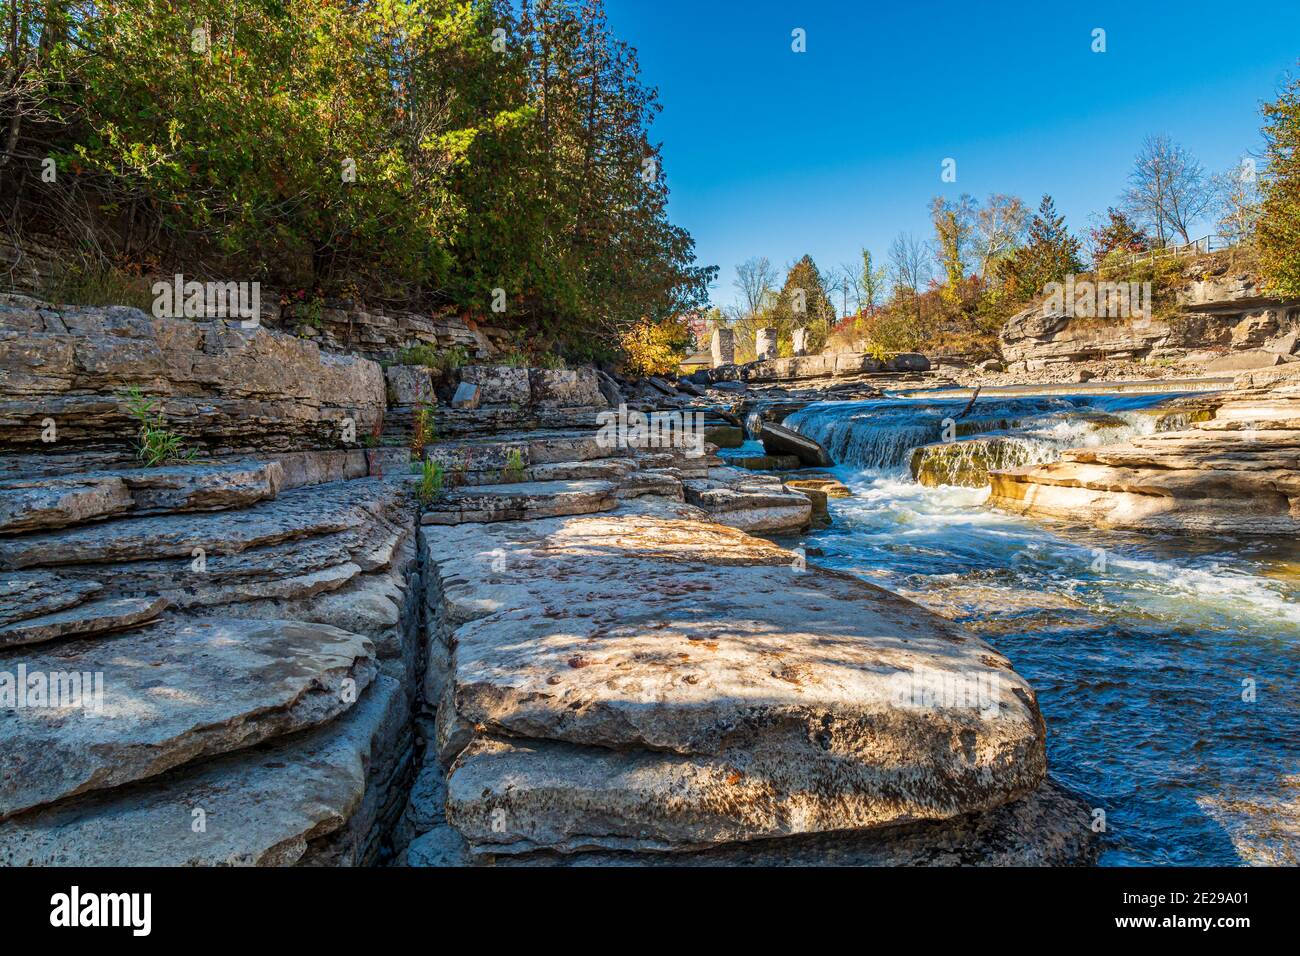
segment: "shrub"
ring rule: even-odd
[[[148,468],[167,463],[193,460],[196,453],[185,449],[181,437],[165,427],[165,417],[158,401],[144,397],[138,388],[131,388],[124,395],[130,415],[138,422],[137,456]]]
[[[690,341],[689,331],[682,323],[672,318],[655,321],[643,317],[620,335],[620,344],[625,356],[624,366],[630,373],[641,376],[673,373],[687,353]]]

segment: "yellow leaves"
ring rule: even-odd
[[[620,345],[626,356],[625,364],[629,372],[638,375],[649,375],[664,374],[674,372],[684,357],[689,335],[684,325],[674,317],[655,322],[644,317],[620,335]]]

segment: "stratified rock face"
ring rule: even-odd
[[[1006,510],[1118,528],[1189,533],[1290,534],[1300,533],[1300,365],[1291,364],[1238,377],[1235,388],[1209,421],[1196,422],[1190,430],[1161,432],[1120,445],[1066,451],[1056,463],[991,473],[992,492],[989,503]]]
[[[0,537],[0,752],[0,861],[7,863],[204,865],[374,862],[397,813],[410,761],[410,702],[419,671],[414,505],[409,479],[364,479],[278,491],[282,464],[278,461],[128,470],[3,483],[0,495],[14,517]],[[114,509],[84,507],[76,493],[114,488]],[[44,486],[59,497],[52,503],[30,497]],[[38,501],[41,507],[24,512],[22,501]]]
[[[1051,309],[1045,304],[1031,306],[1009,319],[1000,333],[1002,355],[1008,362],[1024,362],[1031,369],[1054,364],[1098,359],[1185,358],[1191,353],[1261,348],[1300,326],[1300,303],[1265,296],[1256,277],[1242,274],[1190,278],[1176,296],[1180,311],[1167,316],[1135,315],[1127,318],[1083,317]]]
[[[18,816],[0,826],[0,865],[81,866],[277,866],[316,861],[328,844],[330,863],[352,865],[373,862],[378,850],[364,838],[379,819],[391,780],[382,768],[400,763],[399,749],[406,720],[406,700],[396,679],[380,676],[357,705],[336,720],[305,733],[181,769],[143,785],[92,794]],[[368,793],[373,805],[357,818]],[[195,826],[195,810],[202,811],[202,827]]]
[[[969,487],[982,487],[989,484],[989,470],[1005,469],[1042,461],[1048,452],[1029,442],[1015,438],[996,436],[971,438],[959,441],[931,443],[914,449],[910,461],[910,473],[920,484],[931,487],[945,485]]]
[[[276,496],[284,480],[281,462],[273,461],[78,473],[74,476],[0,480],[0,534],[63,527],[116,516],[129,511],[136,514],[222,510],[247,505]]]
[[[129,462],[140,424],[129,415],[125,393],[131,387],[158,401],[169,429],[180,435],[189,447],[210,454],[344,448],[350,435],[353,447],[381,427],[385,403],[384,375],[378,364],[364,359],[323,353],[316,345],[266,328],[246,329],[220,321],[156,318],[131,307],[56,308],[17,296],[0,301],[0,452],[26,452],[46,458],[51,468],[58,458],[86,451],[114,452]]]
[[[451,760],[446,817],[478,852],[580,851],[591,849],[678,851],[796,834],[870,829],[906,821],[943,819],[995,807],[1034,791],[1045,773],[1044,730],[1032,690],[995,651],[950,623],[853,577],[804,567],[797,555],[729,528],[689,519],[623,514],[423,530],[431,602],[440,615],[430,632],[451,654],[430,649],[430,659],[447,662],[438,734],[443,758]]]
[[[597,850],[568,854],[546,853],[493,857],[494,866],[651,866],[662,867],[959,866],[988,867],[1023,866],[1085,866],[1094,864],[1101,848],[1099,838],[1091,831],[1092,815],[1085,802],[1049,780],[1028,795],[990,810],[947,820],[906,824],[873,830],[819,834],[728,844],[694,853],[656,853]],[[409,846],[404,863],[414,867],[473,866],[475,859],[458,832],[443,822],[436,824]]]
[[[812,506],[807,496],[786,488],[777,476],[754,474],[733,468],[710,468],[708,477],[691,479],[683,482],[685,501],[701,509],[713,520],[733,528],[753,533],[776,533],[798,531],[808,526],[812,516]]]
[[[6,746],[0,756],[0,818],[56,800],[145,778],[199,757],[231,751],[331,719],[348,707],[375,675],[369,640],[328,626],[289,622],[208,621],[191,623],[171,620],[115,638],[60,643],[5,657],[6,671],[23,666],[27,675],[77,675],[81,693],[62,706],[27,706],[4,711]],[[146,681],[137,673],[146,667]]]

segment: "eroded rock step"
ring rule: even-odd
[[[367,638],[324,625],[291,621],[187,620],[169,617],[154,625],[113,637],[59,642],[14,650],[0,657],[0,671],[67,686],[75,674],[81,693],[56,708],[48,690],[44,705],[0,709],[0,819],[48,803],[150,777],[193,760],[247,747],[273,737],[322,723],[345,711],[375,676],[374,647]],[[16,679],[11,694],[23,685]]]
[[[727,528],[695,521],[620,513],[517,524],[425,529],[426,572],[450,623],[430,629],[448,640],[451,653],[438,729],[443,760],[451,760],[447,817],[478,852],[576,851],[597,848],[683,851],[718,843],[887,825],[985,811],[1035,791],[1045,775],[1044,731],[1032,690],[991,647],[911,603],[851,577],[801,566],[792,553]],[[906,691],[930,674],[982,687],[982,705],[911,706]]]
[[[431,525],[529,520],[562,515],[587,514],[611,510],[617,505],[616,486],[608,481],[553,481],[479,486],[454,489],[426,506],[421,517],[422,524]]]
[[[990,504],[1012,512],[1088,522],[1103,526],[1147,531],[1211,534],[1227,533],[1276,535],[1300,533],[1300,428],[1300,365],[1295,364],[1239,376],[1210,421],[1195,422],[1188,430],[1161,432],[1119,445],[1067,451],[1053,464],[991,472]]]
[[[710,469],[707,478],[689,479],[683,483],[686,501],[704,510],[712,520],[746,532],[773,533],[796,531],[808,526],[812,518],[812,504],[807,496],[787,488],[775,476],[751,474],[743,470],[725,467]]]
[[[85,473],[78,476],[0,481],[0,533],[59,528],[112,517],[129,512],[135,514],[221,510],[241,508],[276,496],[283,482],[283,469],[278,461],[199,465]]]
[[[202,515],[169,514],[129,517],[63,530],[0,538],[0,567],[16,569],[44,566],[156,560],[167,557],[190,559],[195,548],[202,548],[207,555],[236,554],[261,547],[368,527],[381,517],[398,512],[399,504],[408,507],[412,496],[406,480],[363,479],[296,489],[248,508]]]
[[[0,865],[108,866],[137,865],[162,866],[268,866],[316,863],[359,865],[374,862],[393,799],[403,784],[409,701],[397,681],[381,675],[348,712],[324,726],[169,772],[139,784],[75,799],[0,822]],[[195,827],[196,811],[201,814],[202,827]]]
[[[39,643],[59,638],[100,634],[130,628],[157,617],[169,604],[165,597],[147,598],[118,598],[84,604],[74,608],[24,620],[0,627],[0,649],[22,645]]]
[[[603,850],[575,853],[539,853],[477,857],[459,834],[443,820],[431,818],[427,830],[410,842],[400,862],[412,867],[451,867],[490,864],[500,866],[662,866],[673,867],[766,866],[980,866],[1085,866],[1095,864],[1101,841],[1091,831],[1091,814],[1086,803],[1049,779],[1032,793],[986,812],[964,815],[953,820],[904,824],[877,830],[815,834],[724,845],[696,852],[676,853],[623,852]]]

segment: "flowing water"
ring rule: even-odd
[[[918,400],[815,404],[785,422],[824,443],[840,465],[831,470],[856,496],[832,501],[833,525],[796,541],[809,549],[809,562],[850,571],[968,625],[1005,654],[1036,688],[1049,731],[1051,774],[1105,813],[1106,843],[1102,864],[1231,864],[1266,861],[1295,863],[1300,855],[1300,705],[1295,696],[1300,676],[1300,548],[1292,541],[1163,537],[1111,532],[1008,516],[984,507],[988,488],[921,487],[905,466],[913,447],[939,440],[943,420],[960,414],[967,402]],[[980,400],[964,419],[963,434],[1003,433],[1033,444],[1048,459],[1065,447],[1113,441],[1157,427],[1149,408],[1166,396],[1109,395]],[[1097,414],[1116,415],[1126,423],[1095,427]]]

